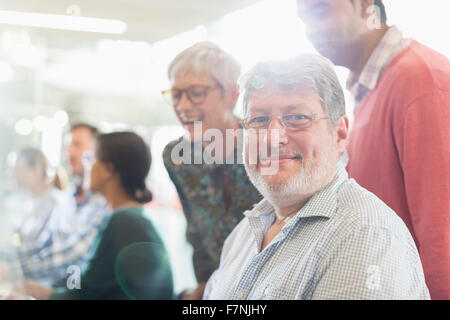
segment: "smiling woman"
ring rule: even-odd
[[[175,57],[169,67],[168,72],[172,87],[167,93],[172,93],[174,111],[186,131],[186,135],[168,144],[163,151],[164,164],[178,192],[187,221],[187,238],[194,248],[193,262],[197,280],[200,283],[196,290],[184,292],[182,298],[200,299],[203,293],[204,283],[218,265],[221,247],[225,238],[238,222],[242,213],[258,200],[259,195],[246,176],[242,163],[237,161],[241,156],[242,149],[236,144],[240,129],[239,119],[232,113],[239,95],[237,82],[240,71],[239,65],[235,59],[215,44],[210,42],[200,42],[184,50]],[[202,158],[202,148],[208,149],[213,135],[221,140],[221,151],[214,153],[218,162],[212,161],[199,162],[191,159],[198,154]],[[178,146],[187,145],[182,156],[188,160],[180,163],[174,157],[178,152]],[[219,153],[222,159],[217,159]]]
[[[162,91],[167,95],[170,91],[172,105],[179,120],[188,131],[191,141],[194,137],[193,121],[202,121],[202,134],[209,129],[225,130],[227,128],[238,128],[237,118],[233,116],[233,112],[239,92],[236,83],[241,70],[237,61],[230,55],[214,44],[209,42],[200,42],[178,54],[169,65],[168,75],[173,87],[168,91]]]

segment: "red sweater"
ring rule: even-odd
[[[411,232],[419,251],[427,283],[432,299],[450,299],[450,63],[447,58],[413,40],[409,46],[392,60],[381,76],[375,89],[370,92],[356,112],[348,148],[350,160],[348,167],[349,175],[361,185],[378,196],[401,217]]]

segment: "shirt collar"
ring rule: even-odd
[[[401,31],[395,26],[391,26],[386,32],[375,48],[357,80],[353,73],[350,74],[347,80],[347,89],[350,90],[354,97],[358,97],[360,89],[373,90],[376,86],[379,78],[387,65],[391,62],[393,58],[409,44],[409,40],[405,39]]]

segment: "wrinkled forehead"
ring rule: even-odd
[[[85,139],[90,139],[88,140],[95,139],[95,138],[90,129],[89,129],[85,127],[77,127],[79,128],[75,128],[70,131],[70,134],[72,138]]]
[[[181,61],[174,65],[170,71],[169,80],[173,83],[177,79],[184,78],[188,76],[205,77],[209,78],[214,79],[211,70],[205,63],[201,63],[194,59],[195,60]]]
[[[307,111],[316,113],[323,109],[320,97],[313,89],[304,87],[298,85],[294,86],[274,83],[269,81],[260,88],[254,88],[249,97],[247,106],[246,115],[259,112],[268,113],[272,111],[291,112],[305,112]]]
[[[185,76],[190,74],[197,75],[204,75],[205,72],[203,70],[199,70],[191,65],[176,65],[171,71],[170,78],[171,82],[173,82],[177,79],[185,77]]]
[[[208,74],[204,72],[197,72],[187,69],[183,71],[177,72],[171,80],[172,88],[181,89],[185,89],[190,86],[195,85],[214,85],[219,84],[213,77]]]
[[[86,128],[81,127],[73,130],[67,135],[66,141],[65,141],[67,145],[79,147],[79,148],[92,149],[96,144],[96,139],[90,130]]]

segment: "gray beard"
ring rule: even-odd
[[[289,178],[286,182],[278,184],[269,184],[258,171],[255,165],[248,165],[247,161],[244,163],[247,174],[250,180],[253,184],[263,196],[266,199],[275,207],[279,208],[283,208],[291,206],[303,201],[304,197],[315,193],[326,185],[328,180],[327,177],[332,171],[332,164],[327,160],[325,166],[318,166],[313,163],[305,164],[302,156],[301,165],[301,169],[294,175]]]

